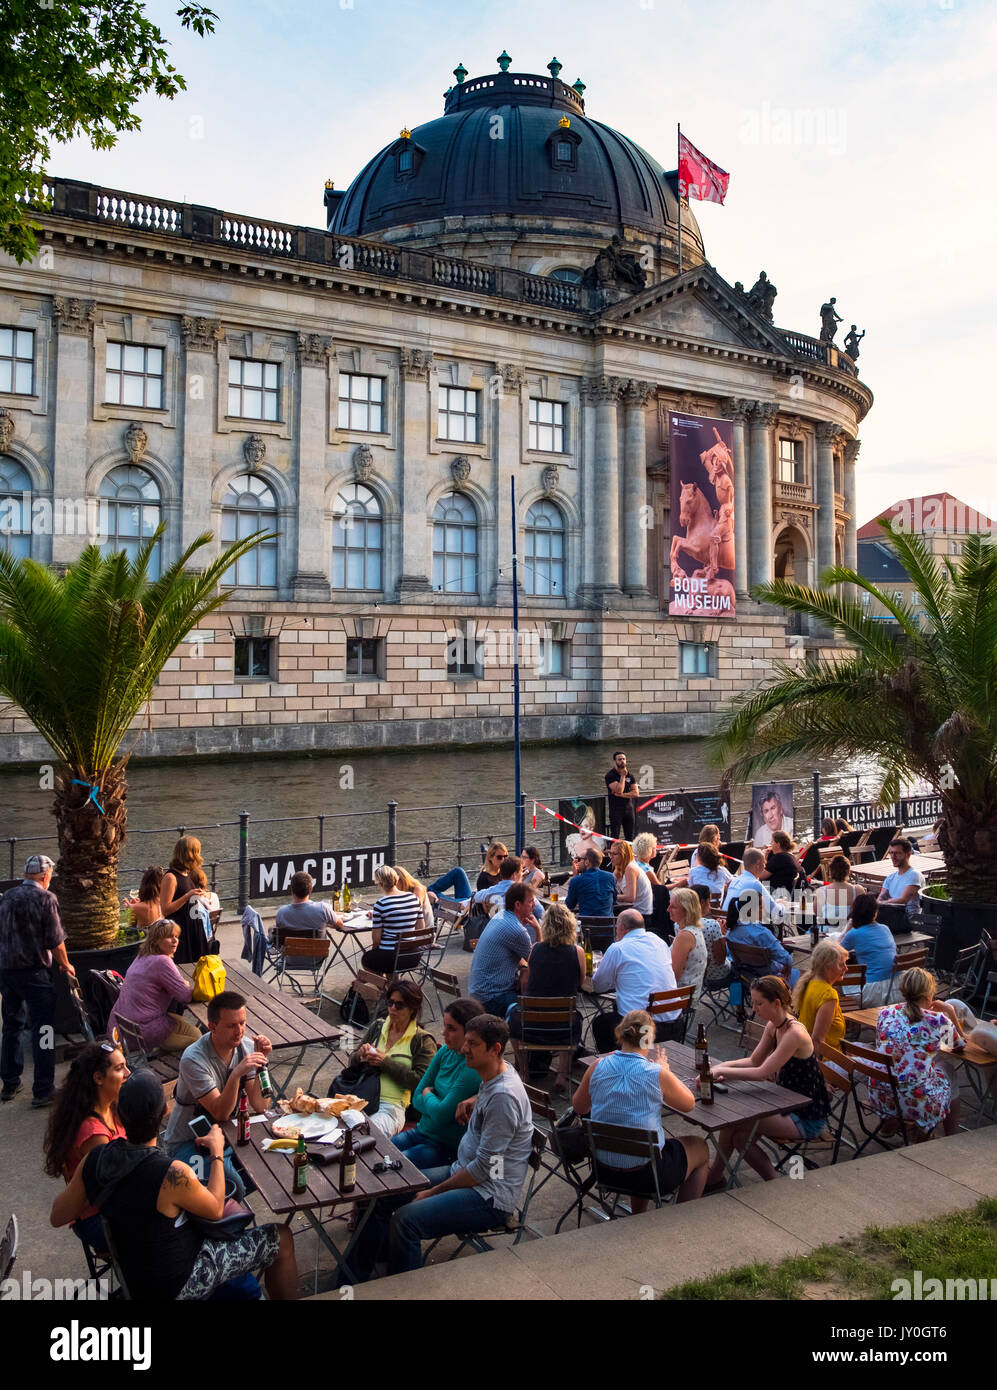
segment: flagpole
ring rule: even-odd
[[[681,185],[681,129],[679,121],[677,125],[677,180],[676,187],[678,202],[678,275],[682,274],[682,208]]]

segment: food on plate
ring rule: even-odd
[[[345,1110],[364,1110],[367,1103],[363,1098],[353,1095],[336,1094],[333,1098],[317,1099],[305,1093],[299,1087],[291,1101],[283,1100],[279,1102],[278,1107],[285,1115],[293,1113],[308,1116],[316,1114],[327,1117],[338,1117]]]

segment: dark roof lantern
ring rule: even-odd
[[[577,168],[578,150],[582,143],[582,136],[569,127],[566,118],[562,118],[563,124],[559,124],[551,133],[546,141],[546,145],[551,164],[554,169],[571,171]]]

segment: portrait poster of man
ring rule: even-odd
[[[742,463],[734,460],[733,425],[730,421],[669,412],[669,426],[671,490],[669,571],[669,615],[707,618],[734,617],[736,609],[734,578],[734,468]]]
[[[594,847],[604,851],[606,844],[606,797],[596,795],[589,798],[561,798],[557,804],[558,813],[566,819],[558,821],[560,860],[561,865],[570,862],[571,851],[578,847],[585,849]],[[583,827],[580,832],[575,826]]]
[[[793,837],[793,783],[766,783],[752,785],[752,798],[750,837],[757,848],[767,849],[771,846],[773,833],[781,830]]]

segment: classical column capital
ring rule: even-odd
[[[848,439],[844,446],[844,457],[846,465],[851,466],[855,464],[861,448],[861,441],[857,439]]]
[[[582,384],[583,391],[590,403],[597,404],[612,403],[619,399],[625,384],[624,380],[615,376],[600,375],[584,380]]]
[[[57,331],[61,334],[90,337],[96,316],[96,302],[92,300],[83,300],[76,298],[53,297],[53,318]]]
[[[425,379],[433,360],[433,354],[430,350],[402,347],[399,351],[400,366],[403,376],[408,379]]]
[[[325,365],[332,351],[332,341],[320,334],[310,333],[299,333],[297,337],[296,354],[299,364],[321,366]]]
[[[747,421],[753,406],[753,402],[747,399],[737,398],[726,398],[721,403],[721,409],[724,415],[729,417],[733,423],[743,426]]]
[[[826,421],[817,421],[815,429],[816,438],[819,445],[831,447],[833,445],[837,436],[841,432],[840,427],[836,422]]]
[[[517,364],[506,364],[498,364],[498,369],[503,381],[503,388],[511,392],[521,390],[526,380],[525,369]]]
[[[644,409],[655,395],[656,388],[653,383],[636,379],[628,379],[623,391],[623,399],[626,407]]]
[[[200,316],[182,316],[180,324],[181,337],[187,350],[211,351],[217,343],[225,338],[226,330],[218,320]]]
[[[779,408],[776,403],[757,401],[752,403],[751,416],[752,422],[764,428],[770,427],[778,416]]]

